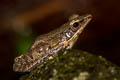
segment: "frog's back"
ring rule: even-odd
[[[47,39],[51,37],[55,37],[54,36],[63,32],[69,28],[68,23],[67,23],[65,24],[64,24],[60,27],[48,33],[41,35],[36,38],[36,40],[45,39]]]

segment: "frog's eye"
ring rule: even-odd
[[[79,25],[78,21],[77,23],[76,21],[74,24],[73,22],[73,27],[77,28]]]
[[[79,21],[76,21],[71,24],[71,29],[74,31],[78,30],[78,29],[80,25]]]

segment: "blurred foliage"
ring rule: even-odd
[[[25,53],[30,46],[33,42],[34,38],[35,40],[35,35],[33,33],[29,35],[17,35],[15,42],[16,54],[17,56],[22,54]]]

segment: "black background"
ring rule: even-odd
[[[100,55],[104,57],[108,60],[117,65],[120,66],[120,1],[118,0],[61,0],[64,6],[63,10],[60,11],[55,13],[51,14],[44,18],[36,20],[35,22],[32,22],[29,24],[34,32],[36,33],[36,36],[46,33],[54,29],[58,28],[58,27],[66,22],[69,16],[75,13],[82,15],[89,13],[93,15],[93,19],[88,25],[82,34],[81,34],[79,39],[74,47],[74,48],[90,52],[93,54],[98,55]],[[16,15],[21,14],[27,10],[29,11],[38,5],[40,6],[44,5],[48,3],[53,0],[48,1],[48,0],[2,0],[0,2],[0,80],[16,80],[22,74],[14,72],[12,70],[13,61],[15,56],[15,48],[14,44],[15,38],[17,35],[17,33],[11,29],[12,26],[8,26],[8,19],[9,19]]]

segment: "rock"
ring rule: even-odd
[[[103,57],[99,56],[98,57],[93,55],[93,54],[83,51],[79,50],[71,50],[69,51],[65,54],[63,54],[63,51],[60,51],[56,57],[55,56],[53,60],[50,60],[40,65],[34,70],[27,74],[22,76],[20,79],[21,80],[120,80],[120,67],[116,66],[118,65],[113,64],[105,59]]]

